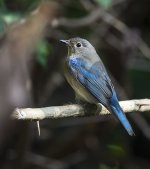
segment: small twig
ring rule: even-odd
[[[55,19],[52,24],[52,26],[56,27],[61,26],[67,27],[70,28],[74,28],[83,27],[89,25],[94,22],[98,20],[98,19],[102,17],[100,16],[104,14],[103,13],[100,8],[98,8],[94,10],[88,15],[79,19],[73,19],[63,18],[63,17],[59,19]]]
[[[40,135],[41,132],[40,131],[40,125],[38,120],[37,122],[37,126],[39,137]]]
[[[14,119],[23,120],[41,120],[49,118],[63,118],[68,117],[83,116],[87,116],[87,114],[85,111],[84,107],[80,106],[82,105],[73,104],[72,105],[58,106],[49,107],[39,108],[20,108],[22,109],[17,108],[12,114],[12,118]],[[122,108],[125,113],[132,112],[143,112],[150,111],[150,99],[142,99],[138,100],[133,100],[121,101],[119,102]],[[110,114],[110,113],[106,108],[102,106],[102,109],[98,113],[97,115],[103,115]],[[91,111],[91,115],[96,115],[94,113],[92,114],[92,112]]]
[[[139,49],[144,56],[148,59],[150,59],[150,48],[148,44],[141,38],[139,44]]]

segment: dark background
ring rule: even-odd
[[[129,113],[128,118],[132,124],[136,135],[135,137],[130,137],[119,123],[111,116],[96,116],[79,118],[49,119],[40,121],[41,129],[41,135],[39,138],[35,121],[24,121],[10,120],[10,115],[16,107],[35,107],[56,106],[75,103],[74,95],[73,91],[64,78],[62,68],[62,64],[64,59],[67,54],[67,48],[58,41],[61,39],[67,39],[78,36],[87,39],[94,45],[105,64],[109,72],[118,94],[120,100],[150,98],[150,8],[150,0],[75,0],[40,1],[38,0],[0,0],[0,168],[9,169],[33,168],[40,169],[144,169],[150,169],[150,129],[149,125],[150,119],[149,113]]]

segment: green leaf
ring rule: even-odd
[[[112,169],[110,167],[105,164],[101,164],[99,168],[100,169]]]
[[[112,145],[108,145],[107,147],[112,154],[116,156],[119,156],[120,157],[125,155],[125,152],[122,146],[118,144],[110,144]]]
[[[0,8],[2,9],[6,9],[5,0],[0,0]]]
[[[6,12],[2,12],[1,11],[0,16],[7,24],[10,24],[20,19],[21,19],[21,14],[19,13],[12,13]]]
[[[39,42],[37,46],[37,60],[44,68],[46,66],[49,52],[50,46],[47,42],[46,40],[43,40]]]
[[[104,8],[109,8],[111,6],[112,2],[112,0],[96,0],[98,4]]]
[[[119,169],[119,167],[117,165],[112,167],[113,166],[109,166],[105,164],[101,164],[99,167],[99,169]]]

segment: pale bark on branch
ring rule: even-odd
[[[87,114],[84,107],[80,105],[74,104],[71,105],[57,106],[38,108],[16,108],[12,114],[12,118],[14,119],[23,120],[41,120],[49,118],[53,119],[54,118],[63,118],[68,117],[83,116],[87,116]],[[125,113],[134,112],[143,112],[150,111],[150,99],[141,99],[137,100],[133,100],[121,101],[119,102],[122,108]],[[99,112],[95,114],[93,111],[93,114],[90,110],[91,115],[103,115],[110,114],[106,108],[102,106]],[[89,112],[88,115],[89,117]]]

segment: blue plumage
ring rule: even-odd
[[[113,94],[110,100],[110,107],[112,111],[119,120],[126,130],[127,130],[128,134],[132,136],[133,135],[135,135],[131,126],[125,115],[122,110],[119,104],[115,91],[113,91]]]
[[[68,81],[75,91],[76,93],[81,99],[86,101],[90,103],[95,103],[95,104],[100,102],[102,104],[111,112],[117,117],[129,134],[130,135],[134,135],[134,133],[131,126],[121,108],[118,101],[115,90],[112,83],[102,62],[96,52],[93,46],[87,41],[83,39],[79,38],[74,38],[67,41],[66,41],[69,47],[69,55],[66,60],[66,77]]]

